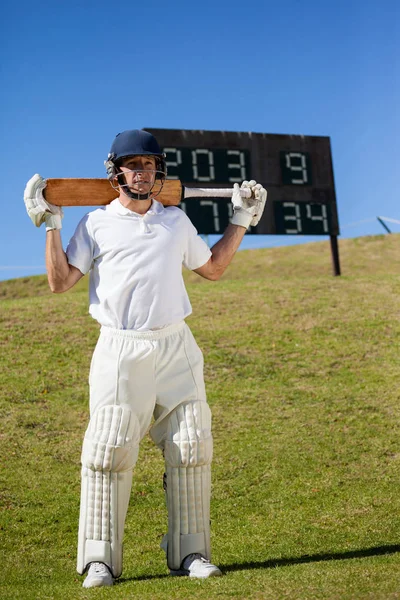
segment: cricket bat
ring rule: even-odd
[[[119,196],[118,190],[113,189],[108,179],[96,178],[49,178],[44,193],[45,199],[50,203],[59,206],[95,206],[106,205]],[[160,193],[154,197],[165,206],[176,206],[183,200],[188,198],[195,197],[230,198],[232,195],[232,188],[192,188],[184,187],[179,180],[166,180]],[[251,191],[249,190],[241,190],[242,197],[251,197]]]

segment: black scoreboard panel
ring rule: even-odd
[[[156,137],[166,156],[169,179],[180,179],[183,185],[189,187],[232,187],[234,183],[254,179],[268,190],[268,198],[264,213],[257,227],[249,229],[250,234],[262,234],[339,235],[339,230],[330,143],[329,137],[235,132],[161,129],[145,128]],[[192,198],[184,201],[181,205],[193,222],[200,233],[209,233],[223,234],[233,210],[229,199]]]

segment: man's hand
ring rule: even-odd
[[[246,228],[257,225],[263,213],[267,197],[267,192],[261,185],[256,183],[256,181],[253,180],[249,181],[244,181],[240,187],[236,182],[234,185],[232,198],[232,202],[234,207],[234,214],[231,220],[232,224],[241,226]],[[250,198],[242,198],[240,190],[248,190],[252,193]]]
[[[36,173],[28,182],[26,185],[24,193],[24,200],[28,215],[36,227],[40,227],[42,223],[46,223],[46,230],[61,229],[62,225],[63,212],[62,208],[51,204],[46,201],[43,196],[43,191],[46,186],[46,180]]]

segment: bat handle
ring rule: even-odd
[[[232,196],[233,190],[232,188],[190,188],[184,187],[184,199],[196,197],[229,198]],[[241,190],[240,191],[242,198],[251,198],[251,190]]]

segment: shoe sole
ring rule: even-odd
[[[210,578],[208,577],[213,577],[222,576],[222,572],[218,569],[211,570],[205,575],[197,575],[190,572],[191,571],[180,569],[182,570],[170,570],[170,575],[173,576],[187,576],[192,578],[203,579]]]
[[[86,588],[99,587],[109,587],[113,586],[113,582],[106,581],[99,579],[94,579],[89,582],[89,583],[85,585],[86,580],[83,582],[82,587]]]

